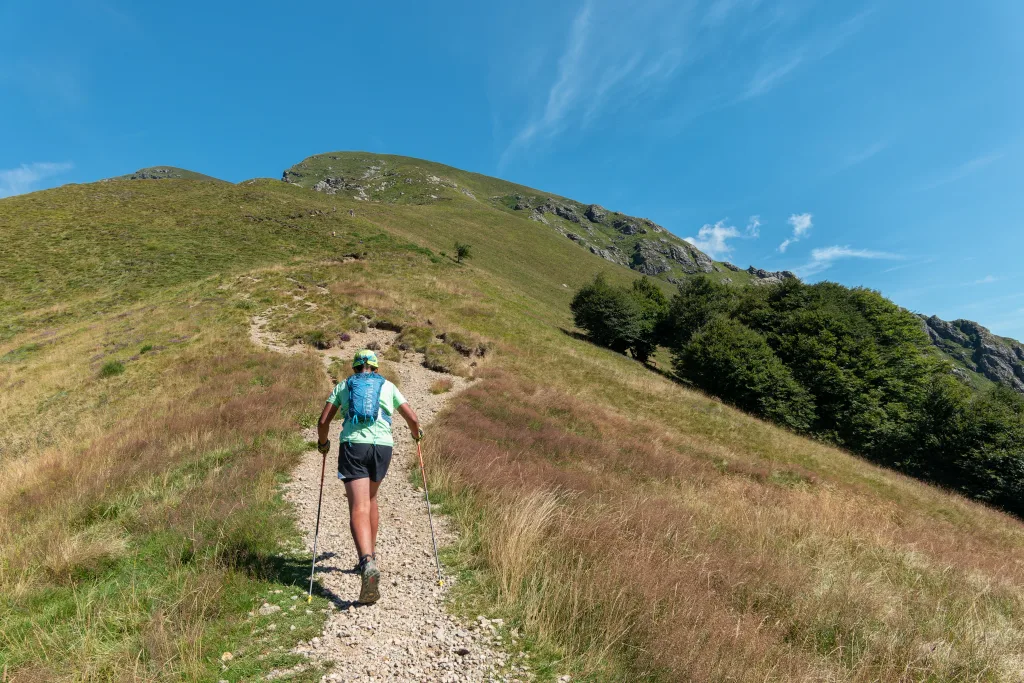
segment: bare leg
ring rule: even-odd
[[[346,482],[345,486],[349,505],[350,519],[350,528],[359,558],[373,554],[374,540],[376,525],[375,515],[371,526],[371,505],[370,488],[371,482],[367,477]],[[374,509],[376,504],[374,499]]]
[[[376,482],[370,481],[369,486],[369,522],[371,529],[371,552],[375,557],[377,535],[379,522],[379,511],[377,494],[381,482]]]

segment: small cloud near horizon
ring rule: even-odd
[[[789,246],[805,237],[813,226],[812,217],[812,213],[805,213],[801,214],[792,214],[787,221],[793,228],[792,236],[781,243],[778,248],[779,253],[785,253]]]
[[[1001,279],[990,274],[984,277],[965,284],[979,285],[984,284],[989,284],[997,282]]]
[[[45,179],[65,173],[73,169],[75,164],[69,162],[36,162],[28,164],[23,164],[17,168],[0,170],[0,198],[13,196],[30,192],[38,188],[38,184]]]
[[[903,255],[886,252],[863,249],[854,249],[848,246],[833,245],[829,247],[813,249],[811,253],[811,261],[796,269],[796,273],[803,278],[819,273],[830,268],[838,260],[853,258],[875,260],[903,260]]]

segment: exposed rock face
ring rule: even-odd
[[[714,263],[707,255],[688,243],[684,242],[677,244],[662,242],[661,253],[666,254],[681,267],[685,273],[711,273],[714,269]]]
[[[594,246],[589,247],[590,252],[614,263],[623,264],[623,260],[616,254],[613,252],[617,251],[615,247],[611,246],[607,249],[601,249]]]
[[[946,353],[975,372],[979,373],[991,380],[1024,393],[1024,345],[1017,341],[992,334],[988,329],[973,321],[965,320],[945,321],[935,316],[927,317],[921,316],[926,330],[933,343]]]
[[[612,226],[619,232],[625,235],[647,234],[646,228],[642,227],[640,221],[630,218],[626,218],[622,219],[617,219]]]
[[[581,222],[580,217],[572,207],[549,200],[536,209],[542,213],[553,213],[558,216],[577,224]]]
[[[728,269],[734,272],[739,272],[741,269],[737,266],[729,262],[723,262],[723,265]]]
[[[796,275],[790,271],[775,271],[773,272],[751,266],[746,271],[756,278],[753,282],[756,285],[773,285],[780,284],[787,279],[796,279]]]
[[[585,211],[585,216],[592,222],[600,224],[605,222],[607,213],[605,209],[599,205],[595,204],[590,204]]]
[[[654,248],[653,244],[647,241],[641,240],[635,246],[631,261],[630,267],[646,275],[655,276],[670,270],[667,259]]]

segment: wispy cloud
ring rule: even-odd
[[[889,141],[877,141],[843,159],[841,165],[841,169],[849,168],[858,165],[867,161],[886,149],[889,145]]]
[[[997,277],[990,274],[984,277],[964,284],[976,285],[991,284],[1000,281],[1002,278]]]
[[[749,217],[745,232],[747,237],[755,238],[759,237],[761,223],[759,215]]]
[[[787,221],[793,228],[792,236],[781,243],[778,248],[778,252],[785,253],[788,247],[792,244],[799,241],[806,236],[813,226],[812,219],[812,214],[807,213],[801,214],[792,214]]]
[[[898,254],[862,249],[854,249],[848,246],[835,246],[813,249],[811,253],[811,261],[796,269],[796,273],[802,277],[807,277],[821,272],[830,268],[836,261],[845,259],[894,260],[899,260],[905,257]]]
[[[558,132],[568,111],[576,104],[581,88],[581,70],[584,65],[585,51],[590,32],[592,4],[587,0],[577,13],[572,23],[565,49],[559,61],[558,78],[549,90],[545,107],[541,115],[522,128],[503,153],[501,165],[505,163],[510,155],[539,136],[549,135]]]
[[[757,238],[759,234],[760,221],[757,215],[749,217],[745,230],[741,232],[737,227],[726,224],[725,220],[719,221],[714,224],[706,224],[699,229],[696,237],[686,237],[685,240],[713,258],[720,260],[728,256],[732,251],[732,247],[727,241],[736,238]]]
[[[778,85],[804,61],[803,55],[795,55],[783,63],[762,65],[748,84],[746,89],[740,99],[750,99],[767,93]]]
[[[1001,150],[972,159],[922,184],[918,189],[924,191],[934,189],[958,181],[976,173],[1006,156],[1006,150]]]
[[[73,168],[73,164],[69,162],[37,162],[29,164],[23,164],[19,167],[0,171],[0,198],[26,193],[36,189],[39,183],[45,179],[65,173]]]
[[[607,0],[585,0],[554,34],[549,27],[537,30],[536,41],[561,46],[559,51],[546,56],[527,89],[506,87],[509,81],[518,83],[523,73],[535,68],[535,51],[496,60],[504,65],[494,72],[496,103],[503,110],[496,120],[499,127],[512,111],[518,122],[511,130],[495,132],[504,142],[499,155],[498,168],[557,138],[601,123],[618,112],[632,109],[665,112],[651,127],[653,135],[674,133],[699,116],[766,94],[791,79],[801,69],[841,47],[865,24],[865,11],[838,25],[808,29],[802,18],[808,8],[801,3],[773,3],[762,0],[717,0],[676,2],[660,0],[629,6]],[[740,54],[761,54],[761,61],[735,58]]]

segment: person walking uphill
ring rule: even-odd
[[[380,572],[377,568],[375,550],[379,516],[377,495],[380,484],[386,475],[391,461],[393,448],[392,419],[396,411],[405,419],[416,441],[423,437],[417,415],[396,386],[378,374],[378,359],[372,350],[359,350],[352,363],[353,373],[346,381],[338,383],[328,399],[318,422],[318,450],[325,455],[330,452],[329,428],[334,417],[341,411],[344,422],[339,441],[338,476],[345,484],[350,516],[350,528],[357,551],[361,587],[359,602],[370,605],[379,599]]]

